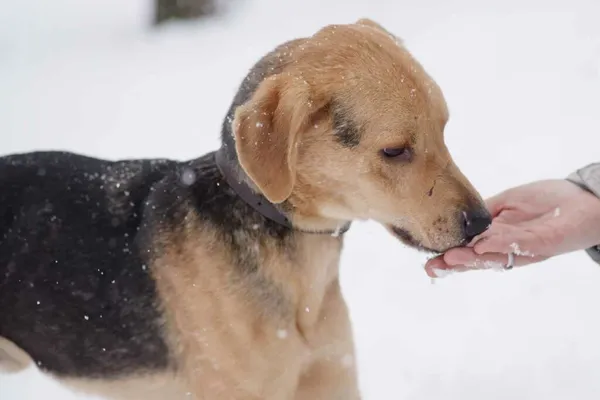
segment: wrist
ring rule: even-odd
[[[590,258],[598,263],[600,263],[600,244],[599,246],[595,246],[588,249],[586,251]]]
[[[596,231],[597,233],[595,242],[597,245],[592,247],[587,250],[588,254],[596,261],[600,263],[600,163],[593,163],[585,166],[571,173],[566,179],[595,196],[598,201],[591,213],[592,219],[597,220],[596,224],[597,228]]]
[[[600,200],[600,163],[593,163],[595,164],[590,164],[571,173],[566,179],[571,182],[588,191],[595,195]]]

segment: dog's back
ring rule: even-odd
[[[17,342],[42,368],[59,375],[103,376],[121,373],[132,366],[163,367],[168,363],[167,350],[160,331],[154,283],[147,270],[145,260],[137,249],[143,239],[138,234],[147,197],[153,185],[173,169],[174,162],[152,160],[110,162],[63,152],[39,152],[0,158],[0,336]]]

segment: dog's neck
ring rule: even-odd
[[[321,218],[314,218],[312,221],[305,217],[303,222],[296,222],[292,210],[294,208],[292,204],[286,203],[279,205],[274,204],[264,197],[243,170],[239,164],[235,150],[235,145],[234,140],[231,134],[224,134],[221,148],[215,154],[215,162],[221,173],[229,185],[241,199],[266,218],[271,220],[285,227],[307,233],[335,235],[334,236],[343,234],[349,230],[351,223],[346,222],[331,228],[331,223],[328,221],[324,223]]]
[[[316,233],[333,236],[324,238],[314,234],[293,235],[294,249],[302,255],[298,259],[303,261],[300,268],[281,268],[290,255],[275,256],[276,263],[269,262],[267,258],[261,259],[259,270],[263,271],[269,282],[273,282],[278,287],[283,287],[288,294],[285,300],[292,308],[296,327],[305,340],[310,342],[315,340],[316,329],[329,316],[332,322],[336,321],[336,314],[332,312],[340,298],[339,289],[339,261],[342,247],[343,235],[350,227],[349,222],[336,229],[331,229],[332,223],[318,218],[312,219],[302,219],[303,224],[298,227],[298,219],[289,214],[294,208],[293,204],[277,205],[269,202],[260,192],[245,173],[238,163],[234,143],[224,141],[223,145],[215,154],[215,162],[225,181],[241,200],[253,208],[264,217],[295,232]],[[280,246],[270,246],[278,255]],[[259,252],[264,256],[265,252]]]

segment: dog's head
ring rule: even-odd
[[[239,163],[254,185],[273,203],[284,203],[295,223],[302,227],[320,229],[356,219],[373,219],[383,224],[404,242],[417,248],[439,252],[465,243],[488,227],[490,217],[479,195],[453,162],[444,141],[444,128],[448,119],[448,110],[440,89],[396,38],[375,22],[364,19],[354,24],[327,26],[309,38],[295,40],[281,46],[260,61],[246,79],[232,108],[231,123]]]

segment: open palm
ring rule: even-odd
[[[436,276],[435,270],[461,270],[489,268],[506,265],[508,252],[515,254],[515,265],[520,266],[541,261],[553,256],[593,246],[600,243],[600,199],[567,180],[544,180],[510,189],[488,200],[487,205],[494,218],[491,227],[466,247],[452,249],[443,255],[429,261],[425,267],[430,276]]]

